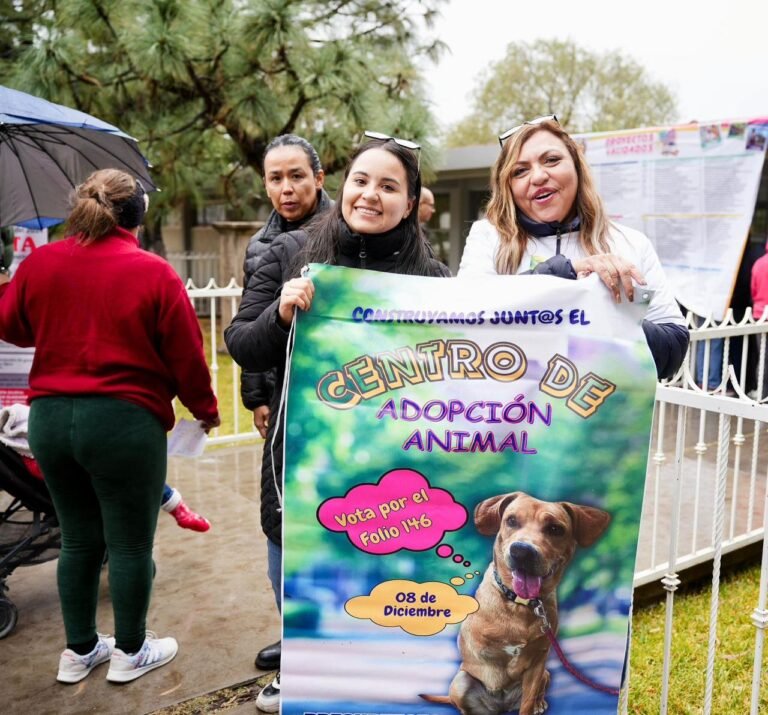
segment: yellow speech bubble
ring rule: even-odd
[[[346,602],[345,609],[352,617],[370,620],[378,625],[386,627],[399,627],[411,635],[428,636],[441,632],[446,625],[462,622],[469,614],[478,610],[479,604],[473,597],[458,594],[454,588],[447,584],[439,582],[419,583],[407,580],[392,580],[378,584],[369,594],[352,598]]]

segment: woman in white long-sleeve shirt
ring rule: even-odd
[[[597,272],[618,303],[623,292],[629,300],[633,300],[633,281],[655,290],[643,328],[660,377],[671,377],[680,366],[687,350],[689,335],[683,317],[668,285],[657,255],[648,238],[639,231],[611,222],[606,215],[588,166],[576,144],[553,116],[533,120],[510,130],[499,137],[503,149],[492,170],[492,194],[485,219],[474,223],[468,236],[458,275],[536,273],[575,279]]]

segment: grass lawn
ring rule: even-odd
[[[750,711],[756,630],[751,621],[751,615],[758,602],[760,566],[756,565],[726,576],[721,584],[714,671],[715,675],[711,713],[715,715],[747,715]],[[669,715],[685,715],[703,713],[704,707],[711,591],[707,588],[676,597],[674,604],[671,669],[668,708]],[[657,715],[660,711],[665,615],[664,603],[638,610],[633,617],[633,638],[631,656],[629,713],[633,715]],[[768,714],[768,675],[763,657],[763,679],[759,712]]]

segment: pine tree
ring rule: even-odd
[[[340,168],[365,128],[420,140],[435,130],[424,99],[417,58],[438,56],[442,44],[422,37],[422,31],[432,24],[440,0],[69,0],[0,0],[0,22],[5,32],[0,44],[0,82],[98,116],[136,137],[155,168],[162,199],[169,203],[211,188],[223,189],[233,202],[251,199],[266,144],[276,135],[289,132],[303,135],[317,147],[328,174]]]

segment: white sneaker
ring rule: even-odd
[[[280,704],[280,672],[278,672],[272,682],[265,686],[259,693],[256,700],[256,704],[257,708],[266,713],[278,713]]]
[[[115,647],[115,638],[98,634],[98,642],[92,651],[85,655],[80,655],[68,648],[63,651],[60,657],[57,681],[64,683],[77,683],[83,679],[98,665],[110,659]]]
[[[147,631],[144,643],[139,651],[132,656],[119,649],[115,648],[110,661],[110,667],[106,679],[111,682],[128,682],[138,678],[150,671],[168,663],[176,656],[178,649],[178,642],[172,637],[158,638],[154,633]]]

